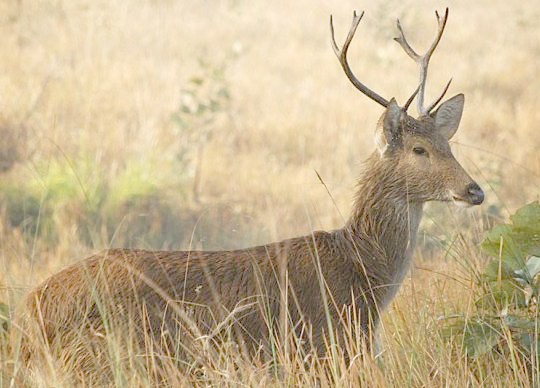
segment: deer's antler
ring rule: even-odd
[[[417,107],[419,115],[429,115],[430,111],[441,101],[449,87],[452,80],[448,82],[442,93],[433,103],[426,107],[424,105],[425,90],[429,61],[441,38],[445,28],[448,16],[448,8],[446,8],[444,16],[441,18],[438,12],[435,12],[438,24],[438,33],[433,43],[423,56],[418,55],[412,48],[407,41],[400,23],[399,18],[397,21],[397,26],[399,33],[398,37],[394,38],[401,46],[404,50],[420,67],[420,82],[415,94],[417,93]],[[412,97],[408,100],[412,101]]]
[[[355,77],[347,61],[347,51],[352,39],[353,39],[356,29],[364,14],[364,12],[357,16],[356,11],[353,14],[352,24],[346,39],[341,49],[337,46],[334,35],[334,30],[332,16],[330,16],[330,24],[332,47],[346,75],[353,85],[364,94],[381,105],[387,107],[389,103],[386,99],[370,89]]]

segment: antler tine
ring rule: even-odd
[[[426,54],[428,62],[432,54],[435,50],[437,46],[438,45],[443,33],[447,22],[449,10],[450,9],[446,8],[444,17],[441,19],[438,12],[436,10],[435,13],[438,24],[438,32],[437,36],[435,40]]]
[[[428,115],[431,109],[433,109],[442,98],[450,85],[448,84],[440,97],[426,109],[424,106],[425,88],[429,63],[431,56],[440,42],[443,33],[447,22],[449,9],[446,8],[444,16],[441,18],[438,12],[435,12],[438,24],[438,30],[436,38],[423,56],[418,55],[412,48],[407,41],[398,18],[397,25],[399,36],[393,39],[398,42],[404,50],[414,61],[420,65],[420,82],[417,97],[417,108],[420,115]]]
[[[396,41],[400,44],[406,53],[416,62],[417,62],[421,61],[421,57],[415,52],[409,44],[406,39],[402,28],[399,19],[398,20],[397,18],[396,23],[400,36],[393,39]]]
[[[408,108],[416,96],[420,88],[420,84],[413,93],[406,102],[404,106],[403,105],[403,110],[406,111],[408,110]]]
[[[426,111],[428,115],[432,110],[442,99],[445,95],[448,90],[450,85],[452,81],[452,78],[450,78],[443,91],[439,97],[431,104],[427,107]]]
[[[330,23],[331,41],[333,49],[346,75],[353,85],[364,94],[381,105],[387,107],[389,103],[386,99],[370,89],[355,77],[347,61],[347,50],[353,38],[357,28],[364,14],[364,12],[357,16],[356,11],[353,14],[352,24],[346,39],[341,49],[337,46],[335,39],[332,14],[330,17]]]

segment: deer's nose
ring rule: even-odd
[[[474,183],[470,183],[467,187],[467,195],[468,193],[470,203],[474,205],[478,205],[482,203],[484,200],[484,193],[483,191],[477,183],[473,182]]]

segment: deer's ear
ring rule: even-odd
[[[446,139],[450,139],[454,135],[458,128],[462,115],[464,104],[464,94],[458,94],[443,103],[431,116],[435,119],[436,131],[443,135]]]
[[[379,120],[376,130],[375,139],[376,145],[379,152],[382,156],[386,152],[389,147],[393,147],[399,144],[399,140],[401,137],[401,122],[403,111],[398,105],[394,98],[392,98],[389,103],[385,111]]]

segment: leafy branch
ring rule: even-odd
[[[520,353],[530,358],[537,357],[540,347],[538,312],[538,297],[540,289],[540,203],[534,202],[519,209],[510,219],[510,223],[496,226],[487,233],[481,245],[481,250],[492,258],[478,279],[481,294],[476,301],[474,313],[466,317],[462,315],[447,317],[443,330],[443,334],[447,339],[460,337],[465,353],[472,358],[478,358],[485,354],[500,351],[517,346]]]

